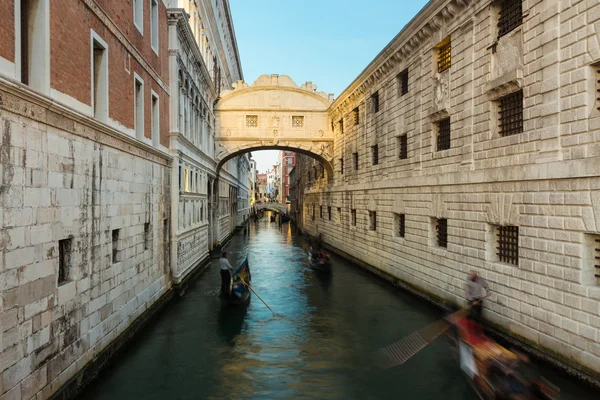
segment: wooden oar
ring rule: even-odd
[[[418,331],[414,332],[402,339],[390,345],[375,352],[376,360],[380,367],[387,369],[403,364],[443,333],[452,325],[446,319],[454,319],[461,318],[467,315],[469,311],[468,309],[462,309],[447,317],[433,323]]]
[[[251,286],[242,279],[240,277],[241,282],[248,287],[248,289],[252,291],[274,315],[276,315],[276,314],[271,308],[258,294]]]

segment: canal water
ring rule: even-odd
[[[333,269],[330,277],[309,269],[306,254],[307,243],[288,224],[278,225],[266,217],[251,225],[250,235],[237,234],[226,248],[230,262],[235,266],[248,256],[254,289],[277,314],[273,315],[255,295],[246,310],[222,308],[218,295],[220,280],[218,260],[213,260],[209,268],[189,285],[184,296],[170,303],[155,321],[148,325],[132,347],[112,364],[82,396],[86,399],[296,399],[477,399],[460,373],[447,338],[441,337],[404,364],[388,370],[377,369],[371,358],[372,352],[427,325],[443,316],[441,311],[395,289],[389,284],[343,259],[333,256]],[[561,388],[561,399],[598,399],[600,395],[551,370],[542,369],[543,374]]]

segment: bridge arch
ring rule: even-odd
[[[309,81],[298,87],[288,75],[261,75],[251,86],[241,80],[233,85],[233,90],[222,92],[219,100],[215,106],[216,122],[215,143],[218,172],[225,162],[236,156],[247,152],[272,149],[292,151],[310,156],[321,162],[327,173],[328,179],[333,179],[334,136],[329,123],[327,110],[333,101],[333,95],[317,91],[317,86]]]

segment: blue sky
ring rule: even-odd
[[[369,1],[349,0],[229,0],[245,81],[251,84],[261,74],[273,74],[288,75],[299,85],[309,80],[318,85],[318,90],[333,94],[337,97],[393,38],[418,12],[428,2],[424,0],[373,0]],[[253,152],[253,158],[257,160],[259,172],[263,172],[277,160],[277,151]]]

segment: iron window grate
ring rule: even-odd
[[[403,135],[399,137],[399,158],[402,159],[406,159],[408,158],[407,139],[407,135]]]
[[[357,170],[359,169],[359,165],[358,152],[354,152],[353,154],[354,162],[354,169]]]
[[[440,74],[451,67],[451,42],[449,38],[447,43],[440,45],[438,49],[438,57],[437,61],[438,67],[438,71]]]
[[[522,24],[523,19],[522,4],[522,0],[502,0],[500,4],[500,10],[498,23],[499,33],[499,38],[505,35],[513,30]]]
[[[373,145],[372,147],[371,145],[372,155],[372,163],[373,165],[377,165],[379,162],[378,149],[378,145]]]
[[[379,112],[380,108],[379,98],[379,94],[380,93],[376,92],[371,96],[372,104],[372,108],[374,113],[375,113]]]
[[[331,211],[331,206],[328,206],[328,220],[331,221],[332,214]]]
[[[443,247],[447,247],[448,242],[447,229],[447,219],[439,219],[438,218],[436,227],[437,233],[437,242],[438,246]]]
[[[323,219],[323,206],[320,206],[320,219]]]
[[[255,128],[259,127],[258,126],[258,115],[246,115],[246,127]]]
[[[398,217],[398,232],[397,232],[399,237],[405,237],[405,214],[399,214]]]
[[[450,118],[446,118],[438,122],[437,151],[445,150],[450,149],[451,145],[451,135],[450,130],[451,132]]]
[[[515,265],[518,265],[519,253],[518,247],[519,237],[519,230],[518,226],[500,226],[497,231],[498,237],[498,241],[497,254],[500,261]]]
[[[356,209],[352,209],[351,212],[351,220],[352,226],[356,226],[357,222]]]
[[[499,100],[499,132],[501,136],[508,136],[524,132],[523,131],[523,94],[522,90],[508,95]]]
[[[359,124],[359,108],[357,107],[353,109],[354,126]]]
[[[596,65],[597,71],[596,71],[598,75],[596,82],[597,81],[597,103],[598,104],[597,109],[600,110],[600,65]]]
[[[339,120],[339,126],[340,134],[343,134],[344,132],[344,127],[343,118]]]
[[[408,69],[404,69],[398,76],[400,93],[401,97],[402,96],[408,93]]]
[[[340,174],[343,174],[344,172],[344,161],[343,157],[339,159],[340,167]]]

